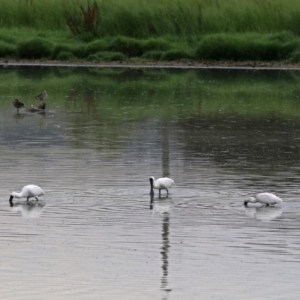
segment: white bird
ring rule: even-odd
[[[168,189],[174,184],[175,184],[173,180],[167,177],[160,178],[156,180],[155,179],[152,175],[149,179],[150,180],[150,184],[151,188],[150,193],[152,195],[154,195],[154,193],[153,189],[158,189],[159,191],[159,198],[161,195],[161,190],[166,190],[167,192],[167,197],[168,195]]]
[[[259,193],[254,197],[249,197],[248,199],[244,201],[244,205],[247,206],[248,202],[253,203],[260,202],[258,203],[264,204],[267,206],[271,205],[280,204],[283,202],[282,199],[271,193],[265,192],[263,193]]]
[[[27,198],[27,200],[28,202],[29,198],[33,197],[37,200],[40,200],[36,197],[41,196],[46,194],[44,192],[39,186],[35,185],[27,185],[23,187],[21,192],[20,193],[14,192],[11,193],[9,201],[12,202],[12,200],[14,197],[19,198]]]

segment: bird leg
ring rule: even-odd
[[[159,199],[161,196],[161,189],[159,189]]]
[[[38,201],[40,200],[36,197],[34,198]]]

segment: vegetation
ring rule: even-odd
[[[68,0],[64,1],[54,0],[32,0],[18,1],[0,0],[1,5],[0,16],[0,57],[24,58],[71,59],[108,60],[219,60],[242,61],[248,60],[257,61],[285,61],[298,62],[300,58],[300,5],[298,0],[285,1],[281,0],[264,1],[248,0],[169,0],[165,1],[123,0]]]

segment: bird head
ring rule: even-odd
[[[12,201],[14,197],[13,194],[15,192],[12,192],[9,198],[9,202],[11,207],[13,206],[13,201]]]
[[[247,198],[244,202],[244,204],[246,207],[249,202],[253,203],[257,202],[257,199],[254,197],[251,197]]]
[[[155,179],[152,175],[149,179],[151,187],[153,188],[154,183]]]

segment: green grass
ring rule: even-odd
[[[300,45],[300,41],[298,37],[292,35],[288,32],[283,32],[279,34],[270,34],[264,35],[255,33],[235,34],[214,34],[205,36],[200,42],[196,50],[195,56],[197,59],[210,60],[217,60],[250,61],[278,61],[287,60],[292,57],[294,52],[298,50]]]
[[[34,0],[18,1],[2,0],[0,13],[1,27],[10,28],[39,28],[39,30],[58,30],[63,31],[67,30],[65,14],[71,14],[80,13],[80,7],[85,8],[95,2],[99,10],[100,25],[98,31],[100,37],[117,35],[122,36],[141,37],[145,38],[150,36],[181,35],[188,36],[225,32],[232,33],[253,31],[263,33],[272,33],[286,30],[298,35],[300,31],[300,3],[296,0],[264,0],[260,1],[248,0],[229,0],[225,1],[217,0],[169,0],[163,1],[155,0],[151,1],[141,0],[113,0],[109,1],[101,0],[92,1],[82,0],[68,0],[64,1],[56,0]]]
[[[48,59],[67,60],[68,56],[72,60],[114,61],[112,60],[127,61],[159,60],[164,61],[191,61],[195,60],[200,61],[274,61],[291,62],[295,63],[300,62],[300,38],[294,35],[290,32],[282,32],[271,34],[249,33],[242,34],[240,33],[231,34],[227,33],[213,34],[209,34],[192,41],[168,36],[164,38],[163,37],[144,39],[130,38],[120,36],[111,38],[97,39],[87,43],[76,39],[69,39],[61,32],[57,32],[24,30],[22,36],[18,36],[17,30],[0,30],[0,57],[6,58],[29,59]]]
[[[141,0],[68,0],[64,1],[56,0],[31,0],[19,1],[1,0],[0,21],[0,57],[29,58],[67,59],[68,55],[74,59],[83,60],[99,57],[99,52],[121,53],[124,60],[219,60],[242,61],[248,60],[263,61],[285,61],[298,62],[300,50],[300,2],[295,0],[264,0],[260,1],[254,0],[169,0],[163,1],[155,0],[151,1]],[[39,44],[35,46],[29,45],[34,41]]]

